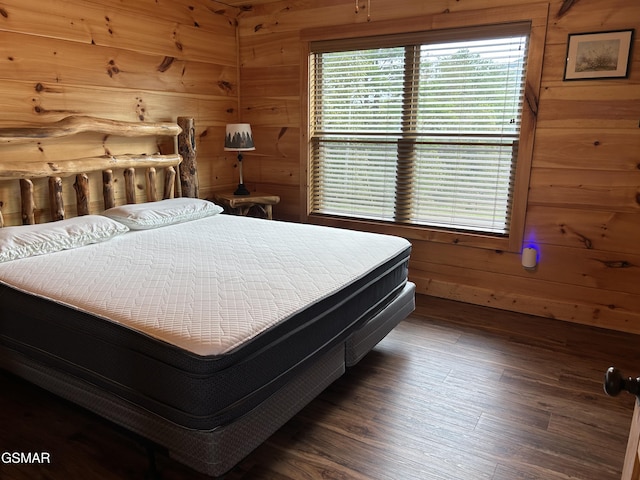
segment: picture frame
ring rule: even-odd
[[[626,78],[629,73],[631,47],[633,43],[634,29],[574,34],[569,34],[568,39],[564,80],[600,79],[615,78]]]

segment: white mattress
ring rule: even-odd
[[[103,243],[47,255],[0,263],[0,282],[22,291],[31,293],[126,326],[199,355],[215,355],[227,352],[263,331],[354,281],[409,247],[409,241],[397,237],[316,226],[223,215],[152,230],[130,232]]]

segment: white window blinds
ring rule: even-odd
[[[529,23],[491,27],[339,41],[312,42],[311,107],[312,136],[311,213],[380,220],[502,235],[508,234],[511,202],[523,96]]]

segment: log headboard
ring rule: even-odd
[[[114,191],[114,170],[122,170],[124,178],[124,195],[126,203],[136,203],[136,170],[145,169],[146,189],[146,201],[153,201],[176,196],[176,188],[181,191],[180,182],[176,182],[177,169],[183,160],[179,153],[162,154],[126,153],[114,155],[109,154],[53,161],[29,161],[9,159],[3,154],[0,163],[0,181],[19,181],[22,224],[36,224],[36,206],[33,181],[37,179],[48,179],[48,197],[50,217],[53,221],[65,218],[65,207],[63,199],[63,178],[76,176],[73,185],[75,192],[77,215],[85,215],[90,213],[89,173],[102,171],[102,193],[105,209],[115,206],[116,198]],[[57,139],[89,132],[108,136],[131,137],[177,137],[178,152],[193,150],[189,137],[193,129],[193,118],[178,117],[178,123],[164,122],[130,122],[111,120],[87,116],[70,116],[54,123],[24,128],[0,128],[0,153],[3,147],[38,142],[44,139]],[[186,171],[180,171],[180,181],[189,185],[196,185],[195,192],[190,186],[185,196],[197,196],[197,181],[195,168],[192,164]],[[163,191],[161,197],[157,190],[157,170],[164,171]],[[0,204],[0,226],[4,226],[4,220]],[[179,190],[177,196],[182,196]]]

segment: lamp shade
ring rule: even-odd
[[[250,124],[242,123],[238,124],[226,124],[226,132],[224,148],[225,151],[248,151],[255,150],[255,148]]]

